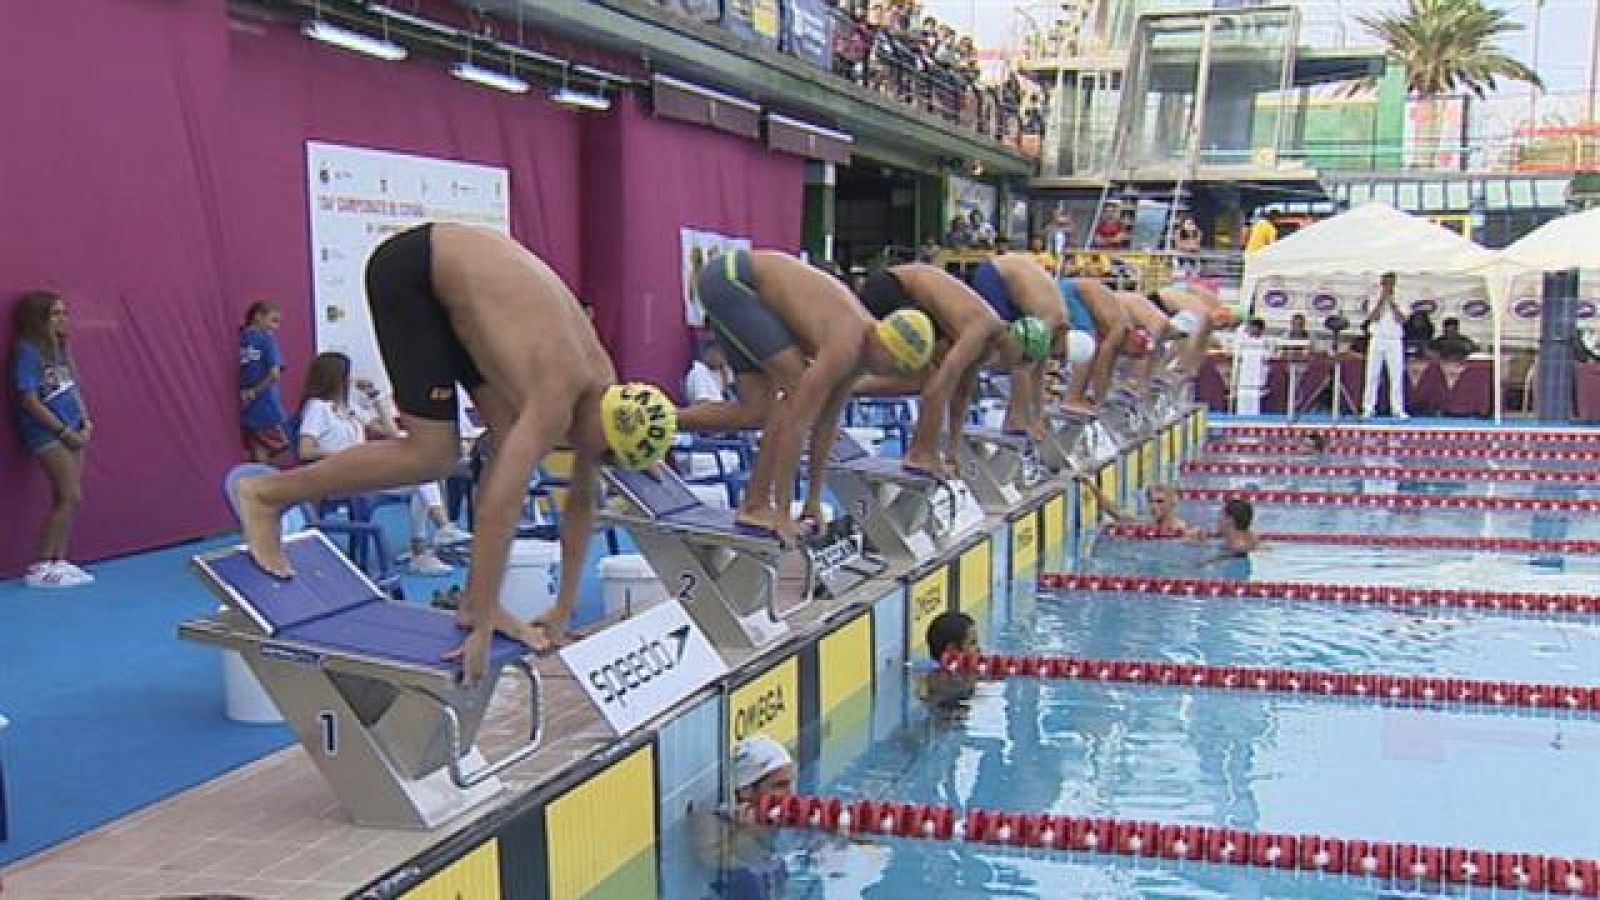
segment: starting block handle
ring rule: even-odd
[[[530,735],[528,744],[468,775],[460,762],[472,748],[463,746],[461,724],[455,709],[428,689],[412,685],[401,686],[434,702],[439,708],[441,716],[446,724],[450,748],[450,760],[448,768],[452,782],[460,789],[467,790],[530,758],[542,745],[543,730],[542,681],[536,669],[524,659],[511,664],[529,680],[531,694]]]

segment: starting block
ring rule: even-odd
[[[1125,448],[1138,443],[1152,431],[1152,424],[1147,418],[1149,398],[1141,398],[1126,386],[1112,389],[1100,406],[1099,423],[1118,448]]]
[[[1054,410],[1045,413],[1044,418],[1047,436],[1039,445],[1040,462],[1053,472],[1075,471],[1084,467],[1086,462],[1095,457],[1096,434],[1098,430],[1095,418],[1086,414]]]
[[[180,637],[237,651],[275,703],[351,818],[363,826],[428,831],[495,796],[503,788],[497,774],[534,754],[542,734],[541,683],[523,645],[495,635],[484,679],[470,690],[460,685],[458,664],[440,659],[466,637],[449,613],[391,601],[319,531],[304,531],[286,538],[284,546],[297,574],[283,581],[260,570],[242,547],[195,557],[193,568],[224,607],[216,616],[181,623]],[[531,732],[528,744],[490,765],[475,748],[476,736],[503,668],[521,671],[531,683]]]
[[[1023,493],[1039,481],[1042,475],[1039,455],[1027,434],[988,429],[968,429],[963,433],[967,451],[963,462],[963,475],[980,505],[989,513],[1007,513],[1021,502]]]
[[[841,432],[835,441],[826,471],[829,484],[858,522],[871,548],[889,559],[917,566],[932,559],[942,550],[951,548],[983,524],[983,510],[969,489],[960,480],[948,481],[906,470],[899,460],[873,457],[847,433]]]
[[[715,646],[722,648],[759,649],[789,635],[788,620],[812,604],[815,581],[809,553],[786,553],[781,543],[763,530],[735,523],[733,511],[706,507],[676,474],[662,466],[655,471],[606,470],[604,476],[612,496],[598,517],[602,523],[626,528],[669,593],[674,593]]]

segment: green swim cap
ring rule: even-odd
[[[1043,359],[1049,354],[1051,343],[1050,329],[1042,319],[1026,315],[1014,321],[1010,328],[1011,335],[1020,346],[1026,359],[1030,362],[1036,362]]]

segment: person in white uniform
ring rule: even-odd
[[[1387,371],[1391,414],[1401,420],[1409,418],[1405,410],[1405,360],[1403,336],[1406,317],[1395,297],[1396,276],[1392,271],[1381,276],[1379,295],[1365,322],[1369,337],[1365,368],[1362,410],[1362,418],[1370,418],[1374,415],[1380,374]]]

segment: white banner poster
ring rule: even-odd
[[[507,169],[333,144],[306,142],[316,346],[319,352],[341,352],[351,357],[353,375],[369,378],[387,390],[388,380],[377,349],[364,290],[365,264],[374,247],[390,235],[428,221],[482,225],[509,234],[509,174]]]
[[[560,656],[578,682],[619,736],[650,720],[726,672],[725,663],[677,600],[651,607],[644,612],[614,624],[592,636],[560,649]]]
[[[700,328],[705,327],[704,312],[698,297],[697,281],[701,269],[707,264],[718,259],[725,253],[737,250],[751,250],[752,244],[748,238],[729,237],[713,232],[682,228],[680,232],[680,243],[686,323],[693,327]]]

